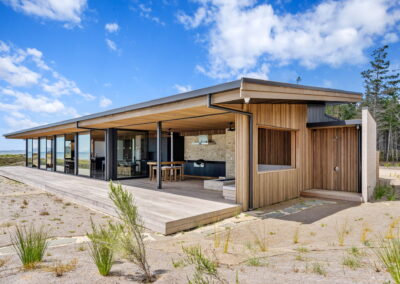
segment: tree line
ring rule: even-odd
[[[361,109],[366,106],[377,122],[377,147],[380,152],[380,160],[388,162],[396,161],[400,161],[400,75],[399,70],[392,66],[388,57],[388,44],[374,50],[371,55],[372,59],[369,63],[369,68],[360,74],[364,80],[364,89],[362,101],[356,104],[350,104],[334,105],[328,106],[327,111],[328,114],[343,120],[361,118]]]

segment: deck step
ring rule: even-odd
[[[325,190],[317,189],[312,189],[310,190],[306,190],[301,192],[301,196],[306,197],[322,198],[339,200],[355,202],[363,202],[361,193],[342,191]]]

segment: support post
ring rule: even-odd
[[[162,130],[162,123],[163,122],[159,121],[157,123],[157,189],[162,189],[162,182],[161,163],[161,148]]]
[[[116,157],[117,149],[116,136],[116,129],[109,128],[111,129],[106,129],[106,149],[105,170],[105,180],[109,181],[110,180],[115,180],[117,176],[116,173],[117,166],[116,165]]]
[[[174,161],[174,132],[172,131],[170,132],[171,146],[171,159],[169,160]]]
[[[78,142],[79,134],[77,133],[75,133],[74,138],[74,174],[77,175],[78,175],[79,171],[78,173],[78,158],[79,160],[78,153]]]

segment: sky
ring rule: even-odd
[[[239,0],[163,0],[151,1],[129,0],[100,1],[82,0],[0,0],[0,150],[15,150],[25,148],[22,140],[6,140],[2,134],[179,93],[238,79],[244,76],[293,83],[301,76],[301,84],[363,92],[363,83],[360,72],[368,68],[371,51],[388,43],[392,70],[400,69],[400,0],[333,0],[311,1],[280,0],[274,1]]]

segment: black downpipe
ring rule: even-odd
[[[248,116],[249,118],[249,176],[249,210],[253,210],[253,183],[254,185],[253,178],[253,114],[249,112],[246,112],[215,105],[212,104],[212,94],[208,94],[208,105],[207,103],[208,108],[218,109],[219,110],[223,110],[231,113],[235,113]]]

